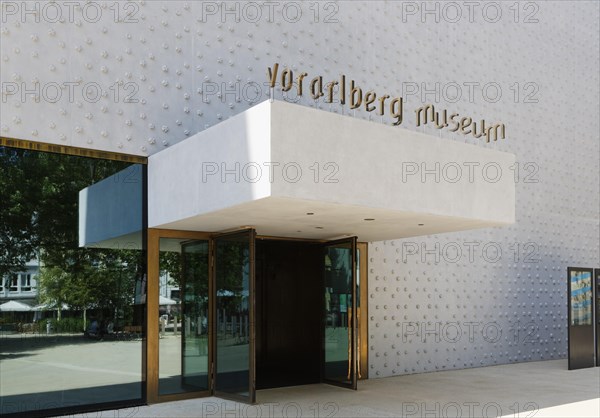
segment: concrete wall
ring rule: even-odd
[[[519,3],[518,15],[510,2],[479,3],[471,15],[465,3],[457,2],[461,15],[436,1],[439,16],[422,14],[421,2],[374,1],[364,2],[319,2],[317,15],[309,4],[298,4],[302,13],[297,21],[292,8],[277,7],[271,20],[266,9],[255,22],[248,8],[238,23],[232,15],[211,14],[210,2],[136,2],[129,19],[120,8],[120,24],[114,24],[115,11],[104,5],[97,23],[90,7],[82,18],[83,8],[75,10],[72,23],[65,13],[64,22],[53,23],[40,12],[40,19],[7,9],[9,2],[2,2],[1,54],[3,93],[1,106],[0,135],[144,155],[154,154],[267,98],[266,68],[276,63],[333,80],[343,73],[363,87],[405,97],[406,120],[401,127],[440,136],[443,140],[465,142],[516,154],[518,165],[516,224],[507,228],[405,240],[370,244],[370,347],[371,377],[566,356],[566,266],[598,266],[599,102],[598,2],[539,2]],[[426,103],[492,122],[505,122],[507,139],[489,143],[429,126],[415,128],[412,110]],[[404,322],[498,322],[503,332],[500,341],[451,337],[424,344]],[[426,250],[452,243],[438,263],[433,255],[406,255],[424,244]],[[72,83],[81,83],[71,94],[67,84],[58,102],[51,83]],[[389,124],[390,120],[357,110],[352,116]],[[85,83],[96,83],[107,93],[95,101],[93,84],[84,92]],[[349,113],[347,107],[319,103],[324,110]],[[21,90],[40,89],[39,104]],[[298,101],[308,107],[316,104],[305,96]],[[464,252],[462,258],[454,261],[456,246]],[[494,262],[493,250],[501,248],[501,258]],[[134,93],[134,103],[124,102],[127,93]],[[251,93],[257,84],[262,88],[260,96]],[[466,253],[475,247],[472,260]],[[284,97],[278,88],[276,98]]]
[[[141,214],[143,210],[143,180],[142,165],[135,164],[84,189],[79,192],[79,245],[119,249],[141,249],[143,219]]]

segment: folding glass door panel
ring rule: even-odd
[[[322,376],[324,382],[355,389],[357,385],[357,369],[356,364],[357,342],[357,295],[358,297],[356,266],[356,237],[324,243],[324,256],[323,271],[324,275],[323,288],[323,334]]]
[[[213,316],[215,366],[214,383],[215,395],[236,399],[251,403],[255,403],[255,371],[254,326],[254,284],[255,230],[243,231],[213,236],[215,297]]]
[[[159,238],[157,294],[157,310],[154,315],[158,318],[158,324],[154,325],[158,331],[158,383],[158,396],[171,395],[210,391],[209,373],[210,369],[208,327],[209,315],[209,238],[198,240],[188,238],[172,237],[178,231],[169,231],[169,237]],[[179,232],[182,236],[194,234]]]
[[[181,380],[182,386],[191,390],[209,390],[208,349],[209,345],[208,330],[209,298],[209,284],[208,263],[209,245],[208,241],[194,241],[182,244],[182,276],[183,280],[181,288],[181,353],[182,361]]]

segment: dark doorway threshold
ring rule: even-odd
[[[256,389],[262,389],[318,383],[320,379],[322,297],[321,293],[323,252],[321,244],[308,241],[294,241],[259,239],[256,244]]]

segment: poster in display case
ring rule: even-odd
[[[568,366],[569,370],[589,367],[594,367],[595,363],[596,351],[595,349],[596,343],[594,335],[594,304],[593,269],[589,268],[569,267],[567,270],[567,275],[568,291],[567,295],[568,301]]]

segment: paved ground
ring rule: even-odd
[[[361,381],[357,392],[326,385],[310,385],[259,391],[257,395],[258,404],[253,406],[211,398],[174,402],[136,408],[87,414],[96,417],[182,417],[201,416],[224,417],[282,416],[331,417],[389,417],[393,416],[424,417],[442,416],[450,417],[499,416],[524,417],[600,417],[600,368],[567,371],[567,360],[557,360],[386,378]],[[50,338],[3,338],[0,342],[2,365],[0,376],[0,392],[5,396],[24,394],[13,399],[18,402],[31,402],[33,394],[37,395],[36,402],[92,402],[107,395],[102,390],[108,383],[113,396],[133,397],[140,390],[139,379],[141,372],[140,341],[113,342],[109,341],[97,342],[80,338],[54,336]],[[160,341],[163,352],[161,374],[170,375],[179,374],[179,368],[178,339],[165,338]],[[68,390],[76,388],[89,388],[82,390]],[[74,399],[64,399],[67,394]]]
[[[86,338],[81,334],[59,334],[45,335],[13,334],[0,337],[0,356],[2,360],[0,372],[0,394],[4,397],[26,394],[30,395],[50,391],[54,392],[74,389],[100,387],[107,385],[129,384],[140,381],[142,370],[142,340],[118,341],[98,341]]]
[[[600,367],[568,372],[566,360],[555,360],[431,373],[361,381],[357,392],[327,385],[310,385],[258,391],[258,404],[251,406],[214,398],[199,399],[166,403],[142,407],[94,413],[86,416],[105,417],[276,417],[398,417],[478,417],[482,416],[531,417],[600,417]]]

